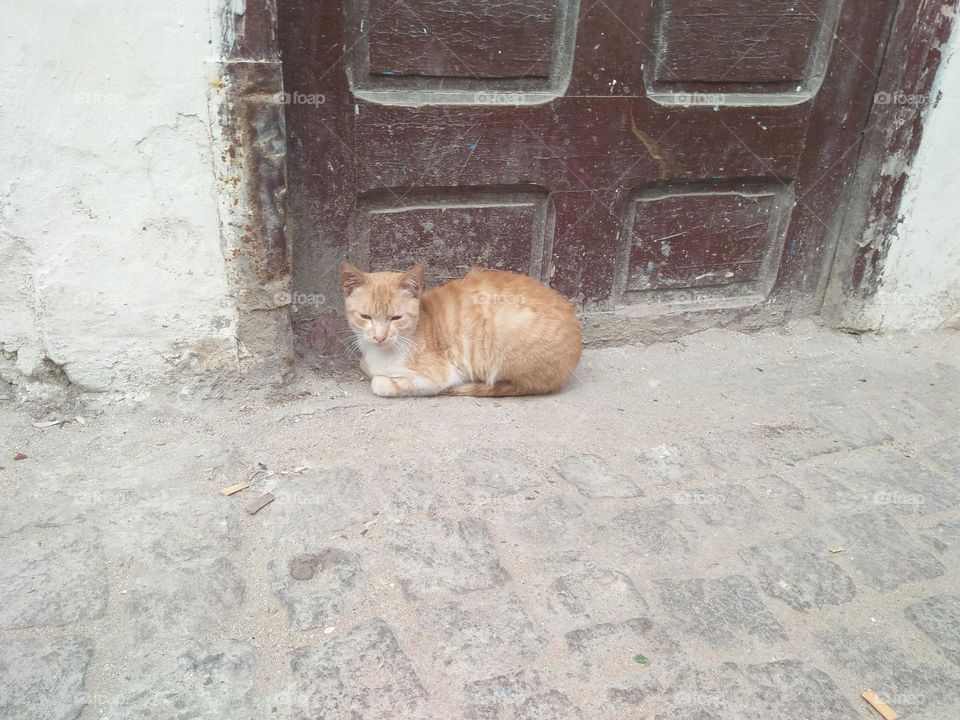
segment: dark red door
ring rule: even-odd
[[[587,339],[608,340],[640,335],[649,327],[807,311],[815,305],[833,249],[844,186],[855,162],[896,0],[348,0],[342,3],[280,0],[280,26],[289,141],[288,153],[293,264],[297,294],[331,298],[299,309],[298,324],[309,344],[324,350],[337,302],[336,262],[343,257],[370,269],[401,268],[424,261],[434,283],[456,276],[474,264],[530,272],[581,303],[587,313]]]

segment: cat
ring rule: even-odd
[[[344,261],[339,269],[348,322],[354,334],[353,346],[361,352],[361,369],[371,380],[371,392],[384,397],[450,395],[485,397],[517,396],[551,393],[563,387],[578,364],[582,349],[581,327],[573,305],[559,293],[528,276],[506,271],[473,268],[463,277],[424,292],[424,267],[420,264],[405,272],[363,272]]]

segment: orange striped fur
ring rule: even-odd
[[[485,397],[541,394],[557,391],[564,385],[579,362],[582,342],[581,329],[573,305],[558,293],[523,274],[474,268],[464,277],[423,293],[424,268],[419,265],[404,273],[390,272],[363,273],[345,261],[339,266],[348,322],[355,335],[354,346],[361,352],[361,367],[371,380],[371,390],[379,396],[462,395]]]

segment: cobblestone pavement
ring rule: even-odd
[[[463,719],[839,720],[878,717],[859,696],[872,688],[905,719],[960,719],[960,334],[853,338],[803,323],[751,335],[713,330],[667,345],[589,351],[568,391],[549,398],[381,400],[357,380],[301,379],[282,391],[244,395],[199,385],[169,388],[133,405],[89,398],[68,413],[86,421],[34,428],[60,411],[8,402],[0,406],[2,516],[0,522],[0,718],[18,719]],[[253,516],[243,508],[268,490],[276,499]],[[243,479],[252,487],[227,498],[219,489]]]

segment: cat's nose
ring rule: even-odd
[[[377,335],[376,334],[374,338],[378,344],[382,344],[386,339],[386,335],[381,336]]]

